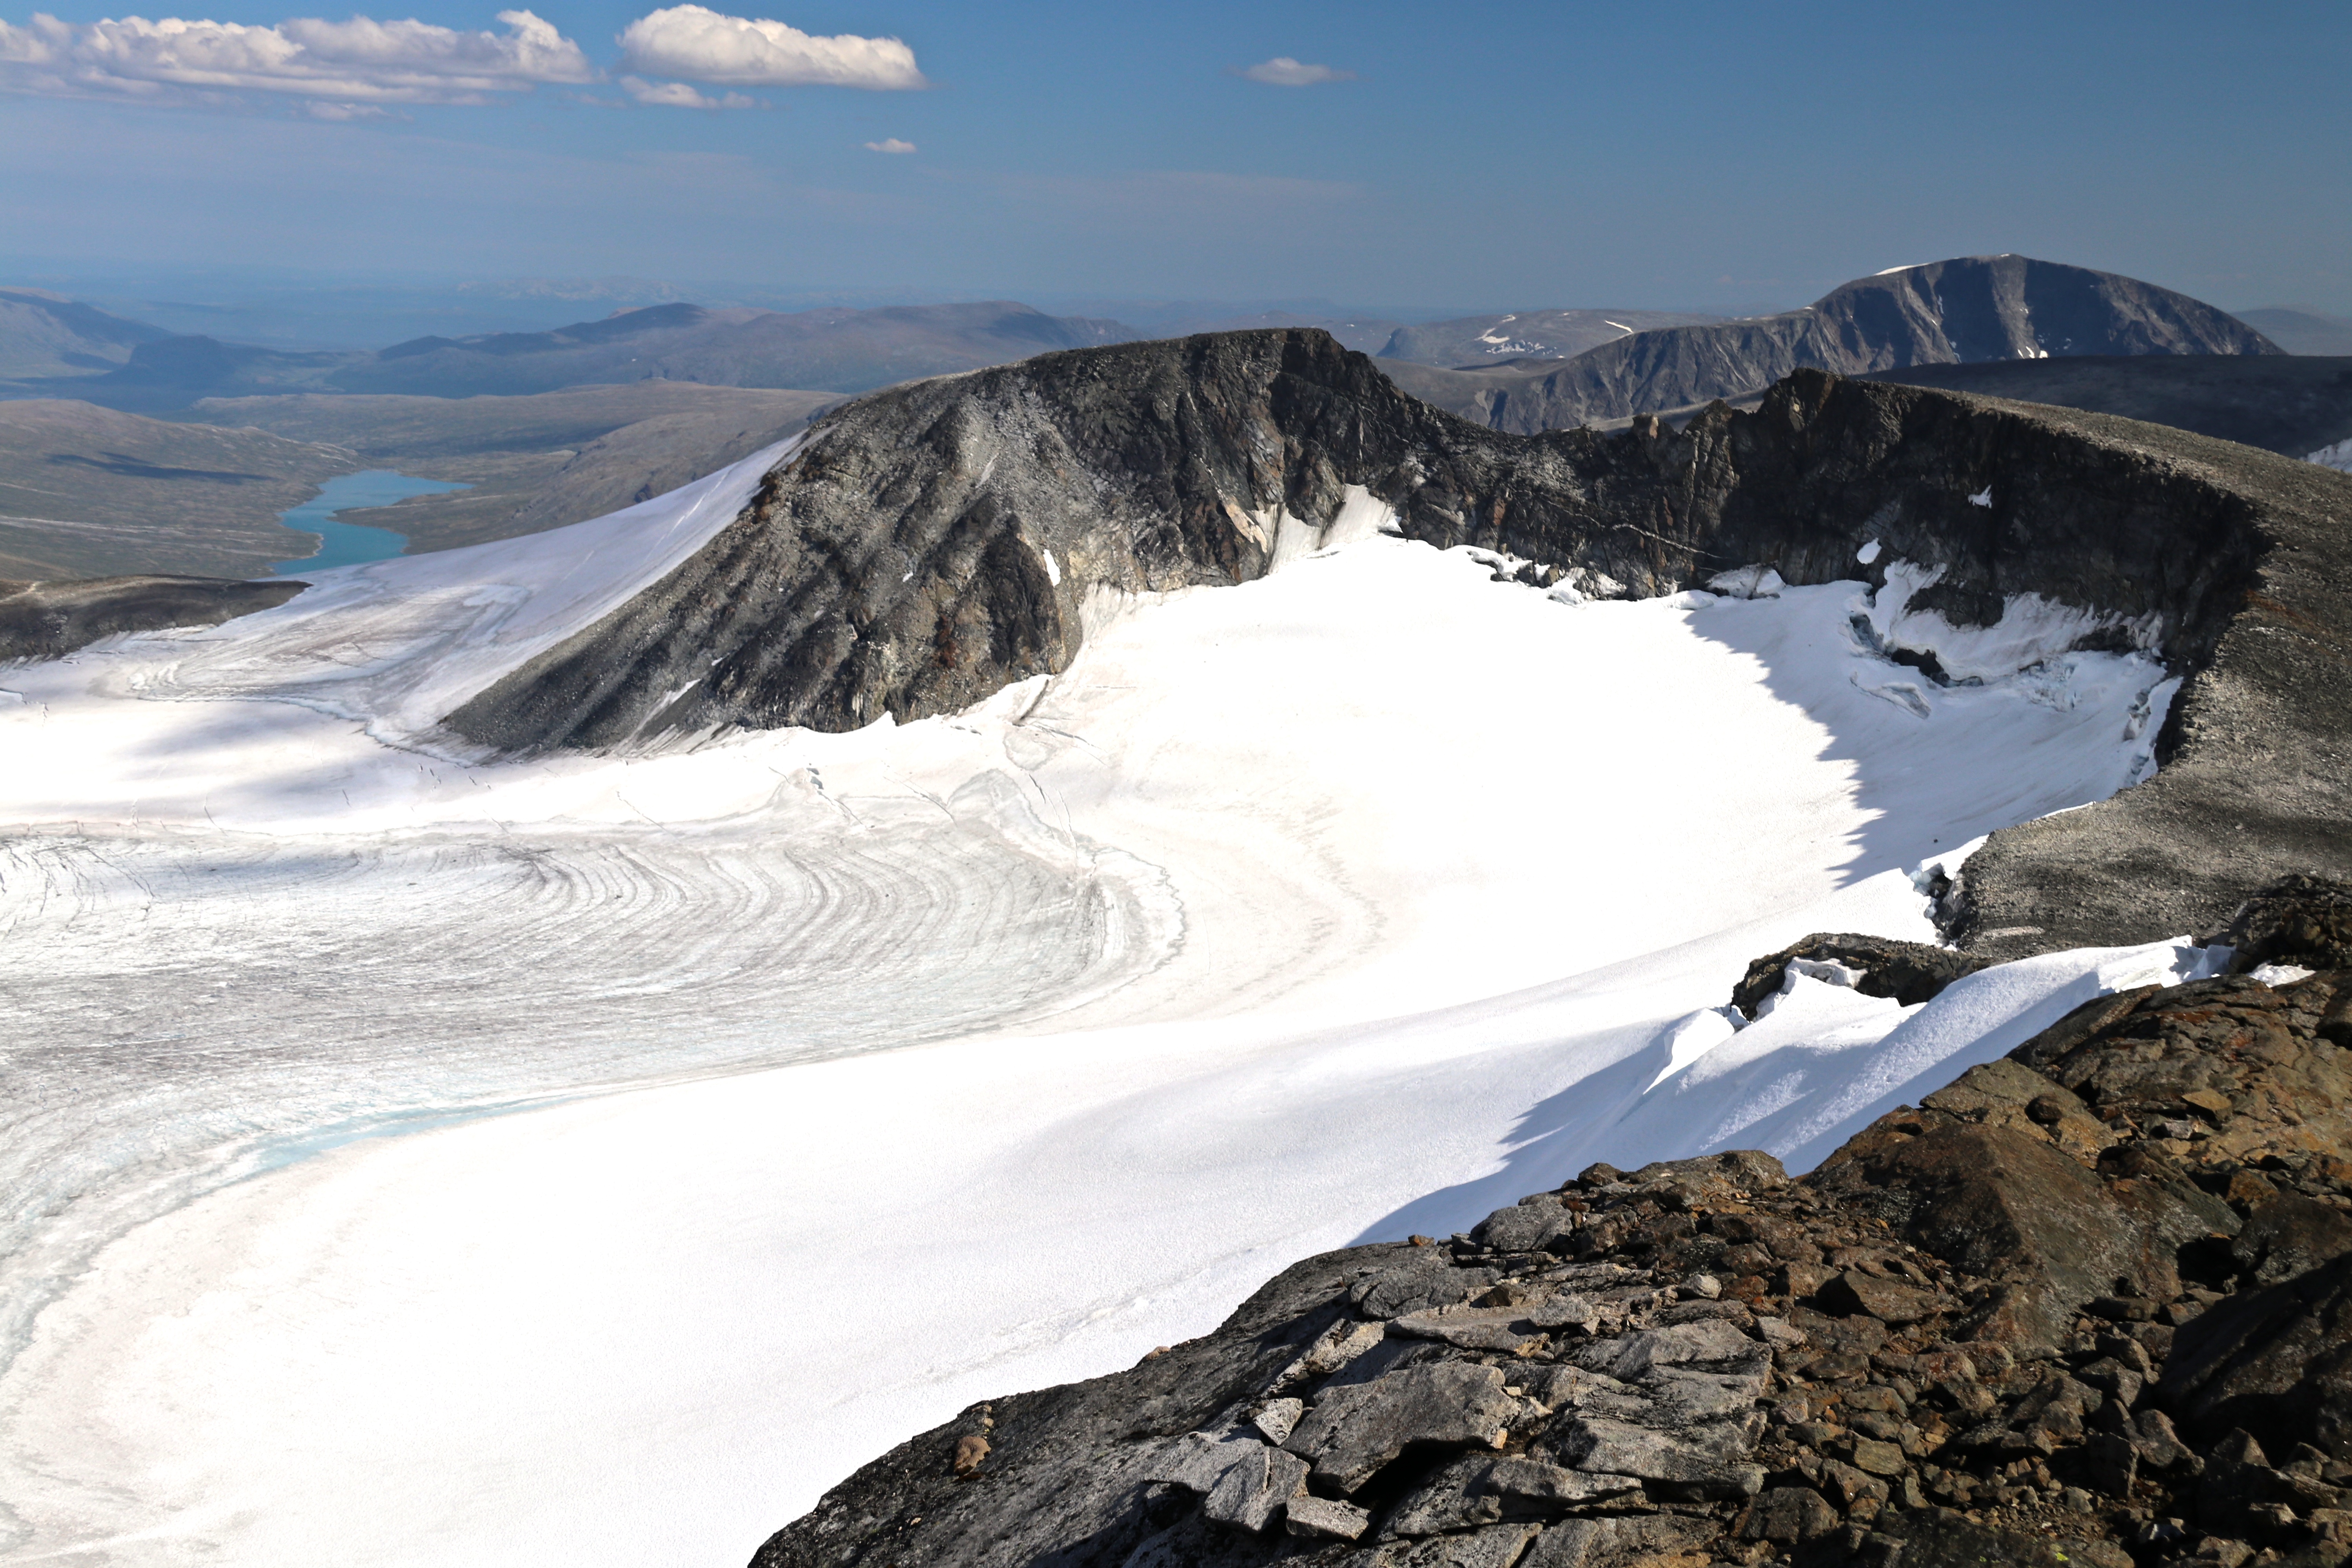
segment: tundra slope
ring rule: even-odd
[[[1751,415],[1715,407],[1675,433],[1649,419],[1620,437],[1577,430],[1524,437],[1477,427],[1400,394],[1370,361],[1308,330],[1112,346],[889,390],[825,416],[797,461],[772,473],[742,515],[658,584],[477,695],[448,718],[457,733],[499,752],[609,747],[735,728],[852,729],[887,713],[902,721],[964,708],[1010,683],[1067,667],[1095,597],[1248,580],[1352,527],[1350,507],[1381,502],[1410,539],[1495,551],[1528,579],[1603,597],[1668,595],[1753,563],[1800,584],[1863,577],[1879,599],[1871,632],[1902,655],[1974,637],[2020,668],[2079,648],[2151,649],[2189,679],[2159,737],[2160,776],[2117,800],[1996,836],[1944,910],[1962,941],[1987,956],[2145,941],[2215,925],[2255,881],[2307,867],[2352,871],[2343,736],[2352,731],[2343,475],[2180,432],[2091,415],[1794,373]],[[1916,652],[1926,680],[1970,679]]]
[[[1893,270],[1846,283],[1807,308],[1773,316],[1643,331],[1588,351],[1557,368],[1459,372],[1404,365],[1394,373],[1406,390],[1480,423],[1525,433],[1677,409],[1755,392],[1801,366],[1858,374],[1912,365],[2089,355],[2279,354],[2277,346],[2242,321],[2193,298],[2119,275],[2012,255],[1958,258]]]

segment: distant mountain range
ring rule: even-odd
[[[169,334],[79,306],[79,334],[66,352],[47,349],[63,327],[30,306],[0,321],[0,352],[23,364],[10,389],[18,396],[68,396],[120,409],[155,413],[183,410],[200,399],[309,393],[393,394],[447,397],[530,395],[577,386],[660,380],[722,386],[856,393],[902,381],[998,364],[1048,351],[1129,340],[1137,334],[1117,322],[1046,315],[1024,304],[999,302],[782,313],[745,309],[713,310],[685,303],[651,306],[544,331],[416,339],[374,353],[300,353],[223,342],[207,336]]]
[[[1601,422],[1752,394],[1799,365],[1859,374],[1923,364],[2090,355],[2281,353],[2282,347],[2251,324],[2187,296],[2121,276],[2011,255],[1945,260],[1856,279],[1802,310],[1741,321],[1663,311],[1543,309],[1412,324],[1366,316],[1157,317],[1149,331],[1099,317],[1054,316],[1012,301],[789,311],[662,302],[547,331],[416,338],[376,352],[299,353],[174,334],[36,290],[0,289],[0,396],[67,396],[141,413],[177,413],[202,398],[314,393],[437,396],[528,395],[572,387],[652,381],[846,394],[1023,359],[1038,353],[1214,330],[1314,325],[1377,357],[1404,390],[1483,424],[1522,432]],[[2346,352],[2352,324],[2305,310],[2254,311],[2305,352]]]
[[[1024,304],[1001,302],[782,313],[748,310],[711,310],[684,303],[651,307],[546,332],[498,334],[465,339],[424,338],[394,346],[335,372],[328,382],[345,392],[511,395],[593,384],[617,384],[654,378],[722,385],[858,392],[909,379],[992,365],[1048,351],[1127,341],[1136,334],[1118,322],[1049,316]]]
[[[0,287],[0,382],[100,374],[121,367],[138,346],[171,338],[172,334],[163,329],[110,315],[89,306],[43,290]]]
[[[845,395],[1063,350],[1231,326],[1318,325],[1376,361],[1399,389],[1480,424],[1518,434],[1693,408],[1717,397],[1750,402],[1788,370],[1803,365],[2125,415],[2302,456],[2352,436],[2352,366],[2281,352],[2352,351],[2352,323],[2304,310],[2253,310],[2254,325],[2183,295],[2116,275],[2006,255],[1910,267],[1849,283],[1804,310],[1743,321],[1628,310],[1536,310],[1412,325],[1371,315],[1265,313],[1227,321],[1160,312],[1149,334],[1113,320],[1051,315],[1013,302],[782,311],[662,302],[547,331],[416,338],[377,352],[299,353],[173,333],[38,289],[0,289],[0,396],[72,401],[0,404],[0,575],[56,576],[152,570],[231,574],[260,570],[286,546],[274,517],[329,474],[381,466],[471,487],[347,520],[394,527],[426,551],[537,531],[611,510],[752,451]],[[199,438],[187,425],[248,427]]]
[[[1901,268],[1849,282],[1807,308],[1774,316],[1633,332],[1554,367],[1464,372],[1382,362],[1401,388],[1481,424],[1522,434],[1675,410],[1759,392],[1793,369],[1810,366],[1852,375],[1925,364],[2087,355],[2282,353],[2280,347],[2240,320],[2189,296],[2116,274],[2008,255],[1955,259]]]

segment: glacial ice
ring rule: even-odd
[[[1854,635],[1856,584],[1574,605],[1394,536],[1370,498],[1265,581],[1088,608],[1077,662],[957,716],[844,734],[751,733],[623,756],[484,761],[435,735],[436,715],[662,572],[734,515],[761,460],[625,513],[526,540],[350,569],[277,611],[0,672],[0,999],[13,1023],[0,1057],[0,1487],[16,1555],[140,1551],[262,1565],[329,1561],[360,1540],[383,1562],[737,1560],[850,1467],[981,1396],[1100,1373],[1211,1325],[1285,1262],[1352,1239],[1453,1231],[1583,1166],[1762,1142],[1801,1163],[1910,1085],[1955,1070],[2091,992],[2201,963],[2177,947],[2043,957],[1982,973],[1915,1011],[1800,973],[1771,1016],[1738,1029],[1718,1009],[1748,959],[1822,928],[1931,939],[1915,875],[1994,827],[2104,797],[2142,775],[2161,670],[2142,655],[2071,654],[1898,708],[1870,686],[1909,672]],[[2040,622],[1973,656],[1989,671],[2072,626]],[[1948,669],[1971,648],[1927,626]]]

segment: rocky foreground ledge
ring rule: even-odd
[[[1057,1568],[1309,1563],[1366,1568],[1693,1568],[1722,1563],[2240,1568],[2248,1562],[2337,1566],[2352,1559],[2352,888],[2297,878],[2247,904],[2231,931],[2240,974],[2095,999],[2016,1050],[1870,1126],[1802,1180],[1753,1151],[1587,1173],[1449,1239],[1349,1248],[1300,1262],[1267,1284],[1221,1329],[1109,1377],[978,1405],[862,1469],[761,1548],[753,1565],[1051,1564]],[[1881,984],[1918,985],[1901,952],[1880,952]]]

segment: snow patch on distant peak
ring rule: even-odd
[[[2352,438],[2347,438],[2308,454],[2306,461],[2352,474]]]
[[[1050,548],[1045,548],[1041,552],[1050,583],[1055,586],[1059,586],[1062,580],[1062,572]]]
[[[1864,543],[1857,552],[1855,559],[1859,563],[1866,565],[1873,563],[1878,559],[1882,550],[1881,542],[1874,539]]]
[[[1982,508],[1990,508],[1992,504],[1992,488],[1989,485],[1980,491],[1969,494],[1967,499],[1971,505]]]
[[[1907,264],[1903,266],[1884,269],[1873,275],[1878,277],[1884,277],[1918,268],[1930,264]]]

